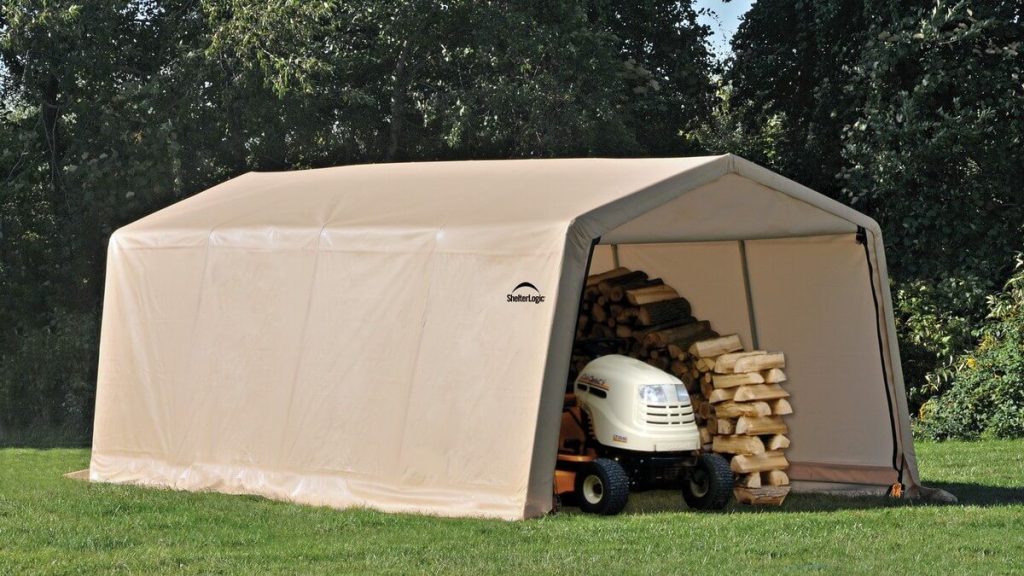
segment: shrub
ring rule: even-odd
[[[911,413],[917,413],[921,406],[931,398],[940,395],[949,388],[950,372],[947,368],[959,353],[971,347],[978,337],[976,327],[984,320],[986,312],[986,296],[992,292],[991,284],[975,276],[949,277],[931,281],[918,280],[906,282],[896,282],[893,287],[895,314],[905,383]]]
[[[48,324],[27,328],[12,336],[8,347],[0,347],[0,436],[24,435],[27,431],[70,438],[88,438],[93,411],[97,339],[97,319],[91,314],[56,310]]]
[[[989,297],[989,321],[981,330],[979,343],[973,351],[959,356],[950,366],[950,384],[947,392],[926,402],[922,407],[917,429],[926,436],[936,439],[972,439],[982,437],[1009,438],[1024,437],[1024,256],[1018,256],[1016,271],[1006,285],[1003,293]]]

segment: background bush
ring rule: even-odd
[[[894,283],[892,290],[903,371],[909,407],[912,414],[917,414],[924,403],[934,396],[944,393],[948,389],[953,359],[975,343],[981,323],[985,319],[986,298],[989,294],[988,282],[976,277],[959,278],[949,277],[929,282],[921,280]]]
[[[930,399],[922,408],[919,423],[919,431],[935,439],[991,437],[998,438],[1024,437],[1024,260],[1018,255],[1016,272],[1007,284],[1003,293],[989,298],[990,317],[981,332],[980,342],[971,352],[958,356],[950,368],[949,389],[943,394]]]
[[[94,370],[98,341],[98,328],[95,315],[69,312],[58,308],[49,324],[22,330],[14,336],[14,343],[0,350],[0,381],[4,384],[0,389],[0,410],[6,417],[2,425],[21,437],[26,430],[40,431],[44,434],[67,438],[81,438],[83,430],[89,430],[93,413],[95,382]]]

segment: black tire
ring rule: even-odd
[[[575,495],[582,512],[605,515],[614,515],[619,513],[626,505],[629,495],[629,479],[620,464],[610,459],[599,458],[581,467],[576,476]]]
[[[734,478],[729,464],[720,454],[701,454],[695,466],[682,476],[682,494],[685,501],[690,508],[698,510],[721,510],[728,504],[733,492]]]

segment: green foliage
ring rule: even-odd
[[[1024,217],[1024,137],[1024,28],[1020,24],[1020,6],[1002,2],[940,2],[929,10],[915,11],[891,24],[872,29],[848,91],[867,95],[858,119],[846,127],[844,143],[843,197],[855,207],[871,213],[883,227],[899,277],[924,279],[974,275],[998,285],[1009,272],[1005,264],[1022,247],[1021,234]]]
[[[843,168],[842,147],[843,127],[854,120],[865,93],[846,90],[872,21],[889,10],[885,2],[849,0],[758,0],[745,16],[732,41],[734,56],[724,79],[733,89],[733,112],[745,132],[755,139],[774,136],[762,132],[780,133],[784,136],[777,141],[778,154],[760,159],[780,173],[835,198],[840,190],[835,175]],[[905,7],[914,3],[902,2]]]
[[[232,0],[0,0],[0,356],[0,427],[29,425],[78,426],[84,435],[88,419],[76,411],[90,403],[96,363],[95,331],[101,304],[106,241],[113,230],[148,213],[248,170],[278,170],[383,161],[564,156],[683,154],[693,150],[678,134],[693,127],[710,104],[712,63],[707,46],[708,29],[698,25],[690,2],[646,1],[610,3],[570,1],[506,3],[354,0],[317,2]]]
[[[977,327],[984,317],[986,295],[990,293],[989,285],[976,277],[958,278],[949,277],[935,282],[916,281],[898,282],[892,286],[896,321],[899,331],[899,340],[903,372],[910,411],[915,414],[929,398],[943,393],[948,389],[949,373],[944,367],[952,358],[971,346],[976,340]]]
[[[5,383],[0,389],[0,413],[7,415],[6,422],[0,422],[0,437],[4,436],[6,427],[18,430],[34,429],[49,430],[63,430],[71,437],[88,428],[91,422],[94,402],[94,382],[87,380],[89,371],[69,369],[94,363],[97,344],[98,327],[95,319],[91,314],[73,313],[58,309],[53,314],[49,324],[37,327],[23,328],[17,331],[12,344],[0,350],[0,382]]]
[[[763,119],[756,127],[745,124],[744,116],[735,109],[732,85],[723,85],[718,90],[716,103],[705,122],[685,135],[694,146],[701,147],[713,152],[732,153],[765,166],[778,166],[784,162],[783,157],[789,149],[785,127],[787,123],[785,114],[780,112]]]
[[[287,117],[277,128],[284,135],[308,123],[309,105],[315,108],[318,120],[307,137],[288,138],[285,148],[293,155],[309,141],[320,147],[347,144],[340,159],[336,153],[330,162],[378,160],[646,154],[682,148],[679,132],[699,119],[709,100],[711,60],[705,40],[710,31],[696,24],[696,15],[688,3],[666,2],[617,3],[614,12],[599,2],[441,3],[427,1],[388,3],[364,0],[360,2],[293,3],[206,2],[211,41],[204,53],[235,71],[234,76],[249,79],[287,103],[278,110]]]
[[[930,400],[922,407],[919,422],[919,431],[934,439],[972,439],[980,437],[1011,438],[1024,436],[1024,258],[1018,256],[1016,271],[1007,284],[1003,293],[989,298],[989,321],[981,331],[980,342],[972,352],[959,356],[951,366],[949,390],[944,394]]]
[[[591,18],[616,37],[621,57],[625,58],[624,79],[628,93],[628,121],[639,145],[646,154],[658,156],[688,155],[706,150],[700,144],[681,138],[681,134],[703,126],[714,104],[712,76],[721,73],[719,64],[711,59],[706,39],[711,30],[697,23],[697,14],[690,3],[671,0],[594,0],[588,4]]]
[[[842,199],[877,218],[884,230],[894,275],[902,280],[896,294],[901,342],[906,360],[904,366],[912,408],[946,391],[952,378],[959,383],[941,405],[964,401],[962,383],[967,373],[950,369],[950,358],[971,346],[986,308],[979,294],[992,291],[1006,279],[1011,254],[1024,248],[1021,235],[1024,218],[1024,193],[1018,184],[1024,179],[1024,58],[1020,53],[1024,30],[1019,24],[1021,7],[999,2],[941,2],[872,28],[847,92],[866,95],[858,119],[845,128],[843,144]],[[1000,383],[976,381],[989,391]],[[954,437],[970,433],[947,429]],[[982,406],[978,417],[984,419],[987,412]]]
[[[711,129],[699,137],[711,148],[731,146],[793,178],[849,204],[876,218],[884,230],[910,402],[914,408],[948,388],[948,360],[973,343],[977,324],[987,313],[983,297],[1007,280],[1011,255],[1023,249],[1024,197],[1019,183],[1024,180],[1024,26],[1024,4],[991,0],[868,1],[828,0],[818,2],[763,0],[754,4],[733,40],[734,58],[725,77],[731,92],[727,113],[715,115]]]
[[[1011,254],[1021,251],[1024,216],[1024,4],[994,0],[758,0],[747,14],[733,41],[734,56],[724,67],[712,60],[692,3],[665,0],[517,2],[332,0],[318,2],[234,0],[0,0],[0,356],[0,424],[82,425],[95,376],[94,333],[101,304],[105,245],[113,229],[242,172],[384,161],[565,156],[628,156],[737,152],[877,217],[886,237],[911,405],[916,408],[962,379],[951,359],[978,337],[976,326],[987,312],[982,296],[1006,282]],[[34,369],[23,379],[14,366]]]

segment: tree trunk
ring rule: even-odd
[[[396,64],[390,102],[390,113],[389,138],[384,161],[391,162],[399,159],[399,152],[403,126],[403,117],[405,113],[408,81],[407,66],[407,42],[403,42]]]

